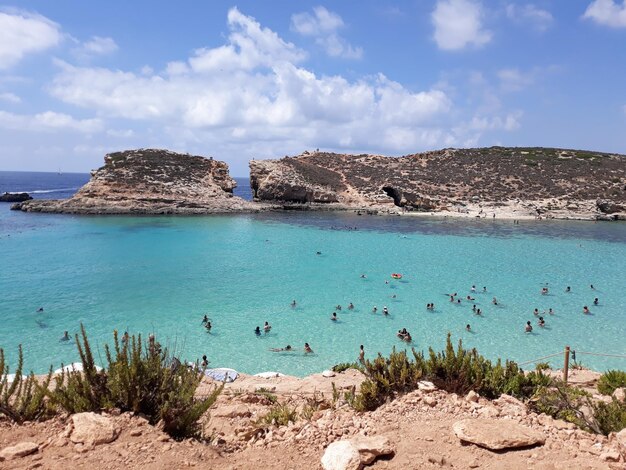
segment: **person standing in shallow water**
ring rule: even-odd
[[[363,364],[364,364],[365,359],[364,358],[365,353],[364,352],[364,346],[362,345],[360,345],[359,360],[360,363]]]

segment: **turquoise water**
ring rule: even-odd
[[[15,213],[0,207],[0,344],[14,360],[18,343],[23,343],[27,366],[38,373],[78,359],[73,345],[58,341],[64,330],[75,333],[83,322],[97,347],[111,340],[113,329],[135,333],[155,333],[160,342],[176,349],[184,359],[194,360],[207,353],[213,367],[230,367],[249,373],[273,370],[303,376],[358,357],[359,344],[364,344],[367,356],[405,346],[394,334],[404,326],[412,333],[415,348],[442,347],[447,331],[491,358],[502,357],[523,361],[561,351],[566,344],[579,351],[626,354],[626,223],[604,223],[529,221],[517,225],[502,221],[447,220],[397,217],[361,217],[345,214],[298,213],[288,214],[193,217],[85,217]],[[578,355],[583,364],[597,369],[626,368],[625,359]],[[467,296],[473,283],[477,286],[476,301],[451,304],[445,293],[454,292]],[[545,315],[547,328],[537,328],[533,308],[555,310],[555,316]],[[258,337],[252,331],[266,320],[274,326],[269,334]],[[214,328],[209,335],[200,324],[204,313],[210,316]],[[296,346],[296,353],[272,353],[269,347]],[[335,324],[329,319],[336,304],[344,305]],[[527,319],[535,325],[534,334],[523,334]],[[303,355],[303,342],[309,342],[316,354]],[[471,313],[473,303],[485,313],[480,318]],[[400,282],[389,277],[394,271],[405,275]],[[544,283],[549,283],[550,295],[539,294]],[[589,305],[593,315],[582,315],[582,306]],[[384,304],[391,310],[388,318],[380,314]],[[424,309],[428,302],[435,302],[435,312]],[[345,308],[350,301],[357,307],[351,311]],[[592,306],[594,297],[600,298],[600,306]],[[501,305],[490,304],[495,295]],[[474,332],[464,331],[469,322]],[[294,298],[298,307],[289,307]],[[379,313],[370,313],[375,304]]]

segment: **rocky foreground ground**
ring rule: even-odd
[[[0,424],[0,469],[64,469],[71,468],[108,469],[128,469],[143,468],[166,469],[194,467],[228,469],[356,469],[366,466],[376,469],[468,469],[626,469],[626,430],[608,437],[593,435],[576,428],[572,424],[529,412],[524,404],[506,394],[494,401],[487,401],[473,392],[463,397],[441,391],[428,382],[421,383],[419,389],[384,405],[374,412],[356,413],[340,399],[333,403],[332,382],[341,390],[352,390],[363,378],[360,373],[350,370],[330,378],[314,377],[303,380],[292,378],[264,379],[245,377],[229,385],[212,409],[205,425],[208,441],[187,440],[176,442],[140,416],[111,412],[100,415],[89,413],[61,417],[42,423],[29,423],[19,426]],[[259,419],[270,411],[275,399],[305,414],[284,426],[259,423]],[[216,385],[207,381],[203,386],[207,390]]]

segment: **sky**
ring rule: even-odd
[[[544,146],[626,153],[626,1],[620,0],[419,0],[402,1],[346,0],[334,2],[183,0],[177,2],[149,0],[22,0],[0,5],[0,170],[86,172],[102,165],[105,153],[134,148],[164,148],[227,161],[234,176],[246,176],[250,159],[277,158],[316,149],[346,153],[371,153],[395,156],[448,147],[517,146]]]

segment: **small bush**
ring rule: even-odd
[[[598,391],[602,394],[607,395],[612,395],[617,388],[626,387],[626,371],[616,370],[610,370],[601,375],[599,380],[597,386]]]
[[[278,400],[278,399],[277,395],[273,394],[269,389],[262,387],[255,390],[255,394],[260,395],[264,397],[272,404],[276,404]]]
[[[195,398],[195,392],[203,377],[202,372],[196,368],[185,367],[174,357],[151,338],[145,345],[140,335],[131,337],[120,347],[117,332],[114,333],[114,348],[112,352],[107,344],[105,348],[108,366],[105,370],[97,371],[85,329],[81,326],[81,339],[76,334],[76,342],[83,367],[83,372],[74,371],[61,374],[56,380],[56,389],[49,393],[53,401],[68,412],[95,411],[105,408],[117,407],[122,411],[131,411],[144,414],[151,424],[161,423],[165,432],[175,438],[198,437],[200,433],[199,419],[216,400],[224,387],[217,388],[205,398]]]
[[[352,362],[350,363],[339,363],[332,367],[332,371],[338,373],[344,372],[345,371],[349,369],[354,369],[358,370],[362,372],[364,371],[364,367],[360,364],[356,362]]]
[[[26,376],[22,375],[23,365],[23,354],[21,345],[18,345],[18,361],[14,376],[9,384],[8,376],[10,371],[5,362],[4,350],[0,348],[0,414],[17,423],[45,418],[51,415],[52,410],[46,399],[46,394],[51,380],[52,372],[52,367],[43,382],[39,384],[33,373]]]
[[[625,428],[626,428],[626,403],[613,398],[610,403],[598,402],[593,405],[593,414],[594,418],[597,423],[600,433],[607,435],[612,432],[618,432]]]
[[[284,404],[276,404],[271,408],[269,412],[257,421],[257,425],[264,428],[274,425],[277,426],[284,426],[291,422],[295,422],[298,416],[296,410],[288,405]]]

